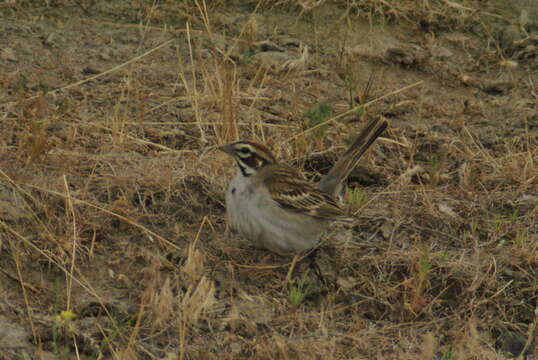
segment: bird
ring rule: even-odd
[[[234,230],[258,247],[263,247],[279,255],[295,255],[294,263],[297,256],[317,246],[323,233],[333,221],[351,223],[357,219],[347,215],[340,205],[338,197],[347,178],[362,156],[387,127],[387,120],[374,117],[363,129],[351,145],[318,184],[305,179],[299,170],[279,162],[266,146],[252,141],[237,141],[217,148],[232,157],[237,164],[237,172],[228,185],[225,204],[228,222]]]

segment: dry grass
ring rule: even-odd
[[[290,1],[231,4],[199,1],[180,2],[15,2],[0,8],[5,21],[0,63],[0,203],[0,333],[10,323],[27,335],[22,346],[0,342],[0,350],[7,359],[31,358],[132,359],[254,358],[261,359],[503,359],[523,354],[520,358],[537,359],[538,315],[538,163],[536,99],[537,56],[532,56],[533,38],[521,33],[516,42],[506,43],[495,34],[518,17],[493,7],[480,10],[477,2],[422,1]],[[357,216],[360,226],[332,229],[320,253],[320,266],[335,288],[326,289],[301,265],[292,284],[284,285],[289,259],[273,256],[227,233],[224,217],[224,188],[233,170],[231,162],[214,147],[240,137],[269,143],[278,158],[302,168],[314,179],[325,172],[363,121],[375,115],[390,118],[390,128],[350,178],[349,211]],[[334,114],[325,122],[312,122],[304,113],[326,103]],[[478,35],[470,31],[475,25],[488,30]],[[527,12],[538,13],[530,4]]]

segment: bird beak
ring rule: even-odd
[[[233,153],[232,147],[231,144],[226,144],[228,145],[224,145],[217,148],[219,150],[230,155],[234,154]]]

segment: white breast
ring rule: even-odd
[[[255,190],[249,178],[245,178],[239,171],[230,182],[226,196],[226,205],[228,218],[234,229],[244,236],[249,239],[255,239],[262,235],[263,227],[257,219],[262,215],[260,211],[260,206],[262,202],[260,192]]]

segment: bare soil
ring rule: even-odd
[[[0,2],[0,328],[0,359],[509,359],[538,359],[538,4],[534,1],[285,1],[115,1],[57,0]],[[301,168],[314,181],[324,174],[368,118],[384,116],[391,125],[350,177],[346,201],[349,213],[357,216],[357,225],[332,227],[319,250],[318,262],[329,285],[323,284],[303,261],[289,284],[285,282],[290,260],[256,248],[226,228],[224,198],[226,185],[235,170],[232,161],[214,147],[243,137],[267,144],[282,161]]]

